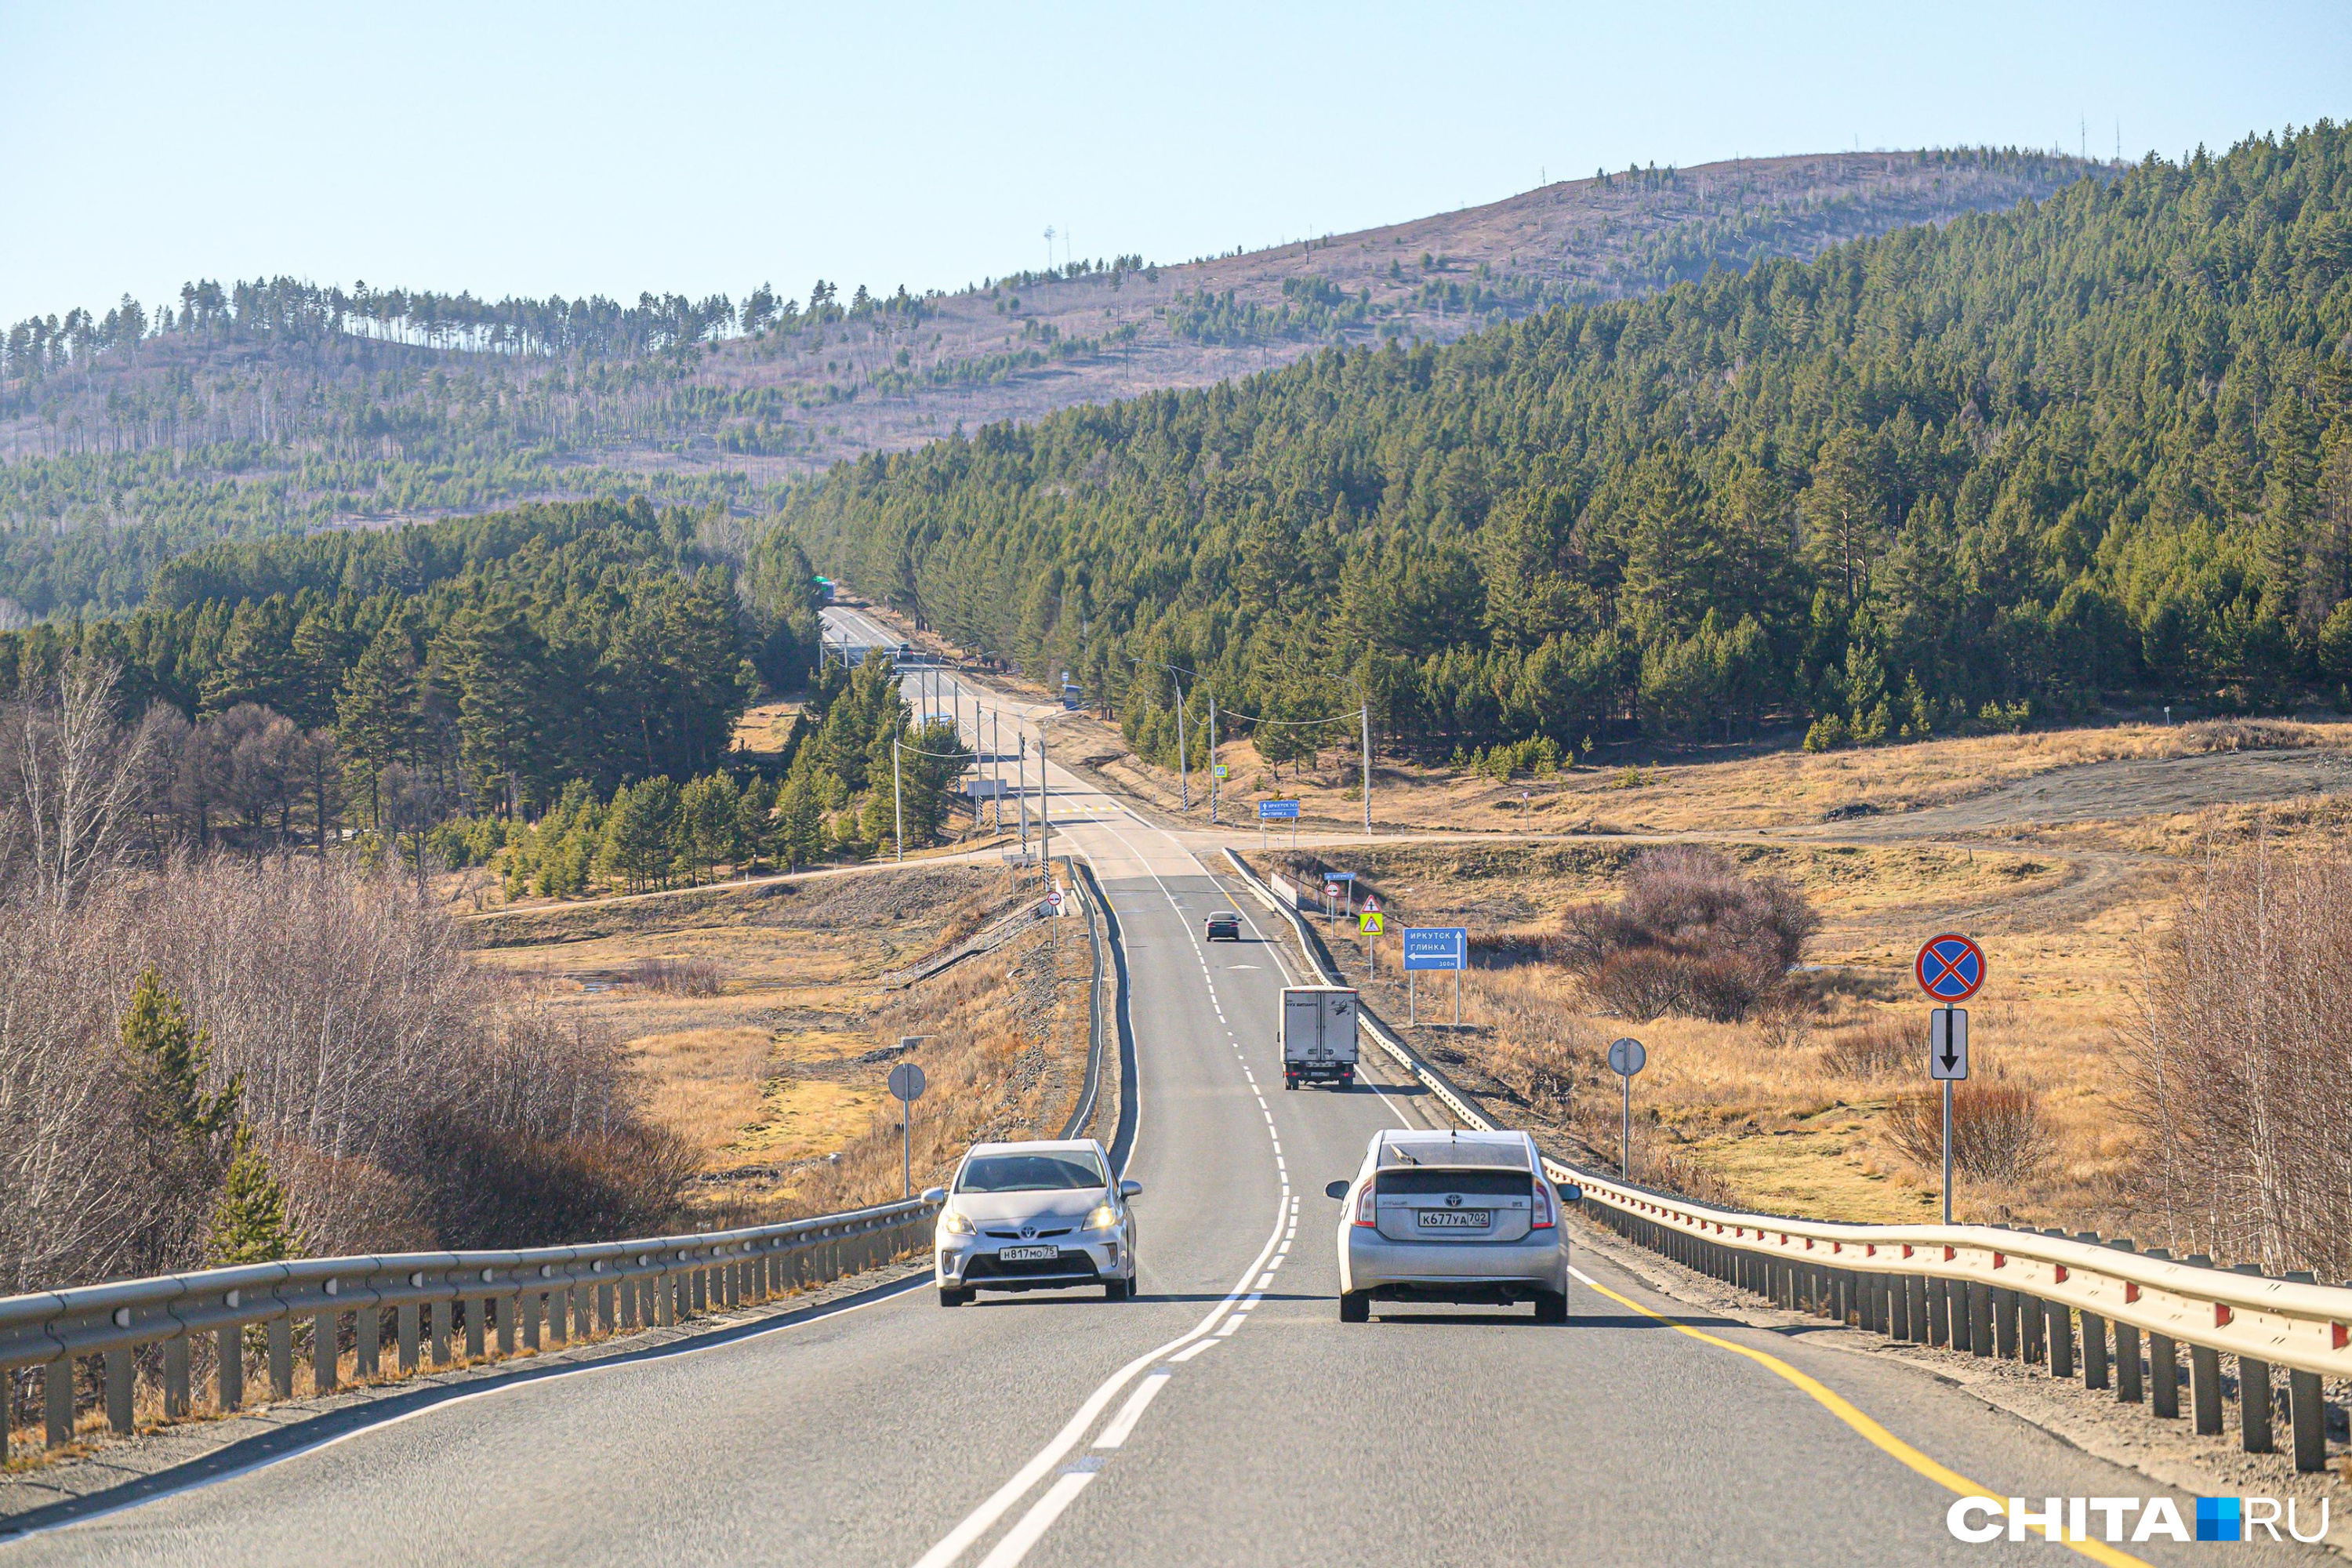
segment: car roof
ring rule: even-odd
[[[968,1157],[988,1154],[1009,1153],[1102,1152],[1099,1144],[1093,1139],[1024,1141],[978,1143],[971,1147]]]
[[[1238,912],[1231,910],[1219,910],[1212,911],[1207,918],[1213,920],[1238,919]]]
[[[1381,1169],[1412,1166],[1462,1167],[1489,1167],[1530,1170],[1529,1142],[1524,1133],[1510,1131],[1468,1131],[1436,1133],[1419,1131],[1386,1131],[1378,1136],[1377,1163]]]

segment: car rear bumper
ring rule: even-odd
[[[951,1242],[942,1237],[935,1251],[935,1278],[940,1288],[1003,1290],[1063,1289],[1097,1284],[1107,1279],[1132,1279],[1134,1272],[1133,1250],[1116,1235],[1097,1240],[1079,1243],[1057,1242],[1062,1253],[1058,1259],[1006,1262],[996,1256],[1000,1243],[985,1237]]]
[[[1516,1242],[1399,1242],[1351,1225],[1339,1247],[1342,1290],[1382,1297],[1439,1300],[1525,1300],[1536,1290],[1566,1294],[1570,1249],[1565,1238],[1555,1230]]]
[[[1284,1067],[1285,1076],[1296,1078],[1318,1078],[1353,1077],[1357,1067],[1356,1060],[1315,1059],[1311,1060],[1285,1060]]]

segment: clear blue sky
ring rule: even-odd
[[[948,287],[1045,260],[1045,227],[1074,233],[1078,255],[1167,259],[1414,216],[1609,166],[1862,147],[1989,142],[2074,146],[2084,118],[2092,152],[2164,153],[2352,112],[2352,11],[2338,0],[2284,5],[1131,5],[797,7],[782,5],[208,5],[0,0],[1,321],[134,294],[152,304],[191,278],[276,275],[501,293],[746,292],[762,279],[802,296],[819,275],[847,285]]]

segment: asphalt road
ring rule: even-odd
[[[1372,1131],[1418,1116],[1414,1100],[1397,1088],[1283,1091],[1273,1031],[1284,952],[1184,844],[1057,770],[1048,776],[1060,844],[1089,858],[1118,913],[1128,952],[1141,1116],[1127,1173],[1140,1182],[1142,1299],[1017,1296],[943,1310],[926,1284],[698,1351],[518,1384],[353,1433],[331,1447],[0,1549],[0,1563],[725,1563],[836,1564],[1418,1563],[1963,1563],[2065,1547],[1966,1545],[1946,1531],[1950,1489],[1900,1460],[1771,1367],[1693,1338],[1580,1284],[1566,1327],[1538,1328],[1525,1310],[1412,1309],[1339,1324],[1329,1180],[1352,1173]],[[1585,1250],[1576,1263],[1592,1283],[1806,1373],[1930,1458],[2002,1495],[2146,1497],[2162,1491],[1904,1366],[1692,1314]],[[1237,906],[1261,931],[1241,943],[1202,943],[1202,916]],[[2160,1543],[2126,1549],[2147,1562],[2190,1562],[2200,1549]],[[2284,1560],[2294,1550],[2256,1545],[2231,1557]]]

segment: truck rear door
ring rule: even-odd
[[[1325,994],[1310,991],[1288,991],[1284,994],[1283,1037],[1284,1058],[1286,1062],[1317,1062],[1331,1060],[1330,1047],[1323,1040],[1322,1016]]]

